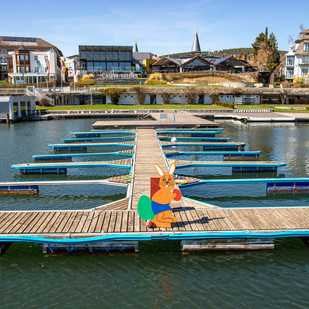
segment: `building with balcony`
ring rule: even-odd
[[[30,77],[31,75],[29,73],[33,73],[31,69],[35,67],[35,63],[32,63],[32,68],[30,61],[30,52],[49,52],[52,48],[56,54],[57,60],[57,66],[60,67],[60,58],[63,56],[61,51],[55,46],[42,39],[38,38],[28,37],[22,37],[0,36],[0,79],[9,79],[8,73],[21,73],[21,75],[12,76],[13,80],[19,82],[24,81],[23,77]],[[22,59],[24,56],[24,60],[16,59],[15,57],[16,69],[15,72],[13,66],[14,64],[14,60],[12,56],[12,52],[15,53],[16,58],[19,51]],[[44,60],[45,54],[40,62],[43,66],[45,64]],[[43,80],[44,72],[42,74],[38,79]],[[55,78],[57,76],[50,75],[49,79]],[[35,55],[41,59],[40,54]],[[17,66],[18,64],[20,72],[18,72]],[[10,60],[9,53],[11,53],[11,58]],[[32,75],[33,78],[38,74]],[[25,70],[25,72],[21,72],[21,70]],[[45,79],[49,76],[45,75]],[[22,52],[23,49],[26,52]]]
[[[300,38],[296,40],[294,45],[290,46],[289,51],[286,55],[285,76],[285,80],[292,80],[296,78],[301,78],[305,80],[305,81],[309,81],[309,29],[300,32]]]
[[[27,50],[23,45],[17,50],[8,52],[8,71],[9,81],[13,84],[36,84],[54,79],[60,82],[61,80],[61,64],[56,51],[52,48],[47,51],[37,51]]]

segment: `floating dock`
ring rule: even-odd
[[[224,131],[224,129],[222,128],[217,127],[215,128],[199,128],[201,129],[196,128],[192,128],[180,129],[181,128],[173,129],[163,129],[157,128],[156,131],[157,133],[166,132],[171,133],[169,132],[182,133],[188,133],[186,132],[195,133],[200,133],[212,131],[219,132]]]
[[[167,136],[172,135],[186,134],[191,136],[192,137],[213,137],[217,134],[221,133],[221,131],[195,131],[191,130],[187,131],[183,130],[182,131],[178,130],[172,130],[168,131],[158,131],[157,134],[158,136],[165,135]]]
[[[172,141],[172,139],[175,139],[180,142],[183,141],[197,141],[204,142],[202,141],[209,142],[226,142],[230,141],[230,138],[209,137],[175,137],[161,136],[159,137],[158,137],[160,141]]]
[[[161,145],[162,147],[181,146],[191,147],[194,146],[199,146],[203,147],[203,150],[235,150],[239,151],[244,149],[245,145],[245,143],[239,142],[234,143],[232,142],[220,142],[222,143],[209,142],[163,142],[162,140]]]
[[[174,201],[170,204],[178,221],[172,224],[172,228],[150,228],[146,226],[146,222],[139,217],[137,211],[137,204],[140,196],[144,194],[150,197],[150,178],[157,175],[154,162],[158,163],[166,173],[169,163],[164,156],[161,145],[153,129],[138,129],[131,175],[128,180],[128,193],[125,199],[89,210],[65,211],[0,211],[0,241],[3,248],[14,242],[33,242],[42,243],[47,253],[52,253],[59,249],[69,252],[77,250],[121,251],[131,250],[138,252],[138,241],[164,240],[179,240],[181,251],[238,250],[274,249],[275,239],[285,237],[299,237],[309,239],[309,207],[239,208],[221,208],[184,197],[178,202]],[[270,188],[277,188],[282,179],[272,178]],[[220,143],[231,146],[244,147],[244,143]],[[195,145],[204,146],[206,143],[189,143]],[[211,180],[219,182],[231,180]],[[232,162],[232,164],[239,164],[244,162]],[[298,182],[289,181],[297,186]]]
[[[121,135],[125,134],[128,136],[136,135],[134,134],[137,132],[133,131],[124,131],[118,130],[120,131],[114,130],[107,130],[103,131],[99,131],[83,132],[72,132],[69,134],[74,135],[78,138],[101,137],[107,135],[115,135],[119,136],[120,133]]]
[[[85,142],[83,143],[90,142],[88,143],[96,142],[109,141],[113,140],[113,142],[120,141],[133,141],[136,139],[133,137],[91,137],[85,138],[79,137],[81,138],[64,138],[63,137],[62,142],[67,143],[80,143]]]
[[[35,161],[44,161],[42,162],[51,161],[55,162],[60,161],[62,162],[67,161],[72,161],[73,156],[74,157],[81,157],[102,156],[111,156],[130,157],[130,159],[133,155],[134,150],[132,149],[128,149],[130,150],[126,150],[117,152],[96,153],[75,153],[63,154],[43,155],[33,155],[34,162]]]
[[[163,149],[163,153],[164,153],[166,157],[181,155],[192,155],[209,156],[207,155],[214,156],[222,156],[224,160],[228,161],[229,160],[259,160],[261,152],[262,151],[235,151],[231,152],[227,151],[203,151],[197,152],[199,151],[189,152],[177,151],[169,149]]]
[[[81,168],[104,167],[126,168],[130,168],[131,164],[131,159],[124,159],[126,160],[106,161],[82,162],[74,162],[52,163],[33,163],[15,164],[10,166],[14,169],[18,169],[21,174],[66,174],[68,168]]]
[[[180,168],[195,167],[232,167],[232,172],[250,172],[277,171],[277,167],[281,167],[287,164],[283,162],[272,162],[260,161],[256,162],[240,161],[228,161],[230,162],[222,161],[188,161],[172,160],[168,160],[171,161],[176,162],[176,170]]]
[[[257,178],[253,179],[231,179],[199,180],[195,182],[182,184],[179,186],[184,187],[197,185],[204,184],[216,184],[220,185],[225,184],[249,184],[256,183],[260,184],[263,183],[267,186],[265,188],[267,193],[298,193],[309,192],[309,178]]]
[[[128,147],[133,148],[134,146],[134,142],[124,142],[120,143],[75,143],[71,145],[69,144],[51,144],[47,146],[52,148],[54,152],[67,151],[87,151],[88,146],[89,147],[109,147],[113,146],[120,147]]]

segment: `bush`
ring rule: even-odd
[[[150,86],[157,86],[166,85],[167,83],[167,81],[163,80],[165,81],[154,79],[148,79],[150,80],[146,81],[145,85]]]
[[[294,79],[294,83],[300,84],[302,80],[302,78],[300,77],[298,77]]]
[[[110,97],[111,99],[112,104],[118,104],[120,95],[124,93],[126,90],[122,88],[107,88],[103,90],[104,95],[105,95]]]
[[[88,78],[83,78],[81,79],[76,82],[75,81],[75,86],[77,87],[81,87],[88,86],[96,84],[95,83],[94,79]],[[71,82],[70,85],[71,87],[74,86],[74,82]]]
[[[28,86],[33,86],[37,87],[37,85],[36,83],[30,84],[4,84],[0,83],[0,88],[26,88]],[[55,79],[51,79],[53,80],[48,81],[48,87],[51,88],[55,86],[56,88],[57,84],[57,81]],[[46,88],[47,84],[45,80],[44,82],[41,82],[38,84],[39,88]]]
[[[143,105],[143,104],[145,100],[145,95],[144,88],[142,87],[134,87],[132,88],[136,93],[136,95],[137,101],[139,105]]]
[[[238,87],[239,88],[234,88],[233,91],[236,96],[240,95],[245,91],[243,89]]]
[[[235,109],[235,107],[234,103],[228,103],[219,101],[215,101],[215,103],[213,104],[220,106],[226,107],[228,108]]]
[[[46,107],[51,106],[49,102],[46,98],[42,98],[39,103],[40,106],[45,106]]]
[[[187,103],[191,105],[196,103],[197,92],[195,88],[187,87],[189,88],[186,88],[185,92],[187,99]]]
[[[162,96],[163,100],[163,104],[167,105],[168,104],[170,103],[170,94],[168,93],[163,93]]]
[[[291,88],[292,83],[287,81],[285,81],[281,83],[283,89],[284,88]]]

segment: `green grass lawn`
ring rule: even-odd
[[[59,106],[49,107],[37,106],[37,110],[48,110],[52,111],[63,110],[150,110],[160,110],[164,109],[185,110],[219,110],[217,109],[229,110],[229,108],[216,105],[196,105],[198,104],[190,105],[173,104],[163,105],[128,105],[95,104],[91,105],[73,105]],[[240,110],[245,110],[268,109],[273,110],[276,112],[289,112],[308,113],[309,110],[298,110],[294,108],[300,107],[304,108],[307,105],[270,105],[237,105],[235,109]],[[291,107],[288,109],[282,109],[279,107]]]
[[[151,88],[154,87],[167,88],[171,87],[175,88],[179,87],[182,88],[189,87],[204,88],[202,87],[209,88],[227,88],[226,86],[218,85],[193,85],[195,84],[189,85],[184,85],[166,84],[162,84],[164,85],[159,84],[157,85],[141,85],[141,87]],[[129,88],[140,87],[140,85],[92,85],[89,87],[94,88]]]
[[[227,109],[221,106],[213,105],[183,105],[177,104],[159,105],[153,104],[155,105],[117,105],[95,104],[93,105],[73,105],[59,106],[49,107],[37,106],[37,110],[94,110],[148,110],[146,109],[154,110],[169,109],[190,110],[203,109],[207,110],[220,109]]]
[[[257,110],[264,109],[269,109],[274,111],[275,112],[287,112],[292,113],[290,112],[299,113],[308,113],[309,111],[308,109],[304,110],[300,110],[296,108],[307,108],[307,105],[291,105],[283,104],[285,105],[278,104],[280,105],[270,104],[264,104],[262,105],[236,105],[236,109],[241,110],[247,109],[250,110],[250,109],[253,110],[259,109]]]

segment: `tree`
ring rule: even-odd
[[[113,104],[117,105],[119,101],[120,95],[124,93],[125,91],[124,89],[120,88],[105,88],[103,92],[105,95],[110,97],[111,99],[112,104]]]
[[[274,33],[271,33],[268,37],[268,29],[266,26],[265,33],[260,33],[258,37],[256,37],[255,41],[252,45],[253,49],[253,64],[260,66],[261,65],[266,64],[269,72],[272,73],[280,63],[280,54],[278,50],[278,45]]]
[[[274,34],[272,33],[271,33],[268,40],[268,46],[270,51],[267,57],[267,66],[270,73],[272,73],[280,63],[280,54],[278,50],[278,46],[277,41]]]
[[[260,33],[258,37],[256,37],[255,43],[251,44],[253,49],[253,57],[255,58],[257,55],[260,48],[260,44],[265,41],[265,35],[262,31],[262,33]]]

